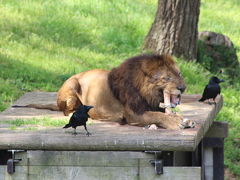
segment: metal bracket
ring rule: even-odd
[[[161,160],[150,160],[149,162],[155,167],[155,171],[157,175],[159,175],[163,174],[163,161]]]
[[[12,153],[12,159],[8,159],[7,164],[7,171],[9,174],[13,174],[15,171],[15,163],[17,163],[23,159],[15,159],[15,153],[20,152],[24,152],[24,150],[7,150]]]
[[[153,165],[155,169],[155,173],[158,175],[164,174],[163,173],[163,162],[162,155],[162,151],[145,151],[145,153],[155,154],[154,155],[155,159],[153,160],[148,161]]]

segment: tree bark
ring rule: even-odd
[[[155,20],[145,40],[144,50],[150,50],[156,53],[163,54],[167,54],[174,55],[177,57],[182,57],[188,60],[195,60],[197,56],[197,43],[198,25],[198,21],[200,9],[200,0],[158,0],[158,7],[156,15]]]

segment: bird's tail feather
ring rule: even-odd
[[[63,128],[68,128],[72,126],[70,124],[66,124]]]

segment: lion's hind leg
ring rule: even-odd
[[[71,113],[73,113],[77,108],[78,107],[83,104],[81,102],[77,97],[69,97],[64,101],[58,102],[58,106],[61,111],[63,111],[64,115],[67,116]]]

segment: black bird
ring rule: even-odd
[[[68,124],[67,124],[62,128],[68,128],[70,127],[74,128],[73,136],[74,135],[78,134],[76,132],[76,127],[79,126],[84,126],[85,130],[87,131],[86,135],[89,136],[90,134],[87,129],[86,124],[87,121],[89,117],[88,112],[92,107],[93,109],[93,106],[80,105],[77,109],[73,114],[70,119]]]
[[[216,105],[215,99],[218,94],[220,94],[221,90],[220,85],[219,87],[219,83],[224,82],[224,80],[220,79],[215,76],[211,77],[211,78],[208,84],[208,86],[207,84],[202,95],[202,98],[198,100],[202,102],[204,102],[202,101],[208,100],[209,105],[210,103],[209,99],[213,99],[213,100]]]

